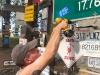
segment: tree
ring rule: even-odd
[[[19,25],[15,25],[14,29],[13,27],[14,33],[18,33],[19,31],[19,27],[20,29]]]

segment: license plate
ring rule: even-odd
[[[100,54],[100,41],[93,41],[89,40],[87,41],[81,41],[80,43],[80,47],[81,45],[80,49],[90,53],[94,52],[92,53],[98,53],[99,52]]]
[[[90,57],[88,57],[88,66],[91,67],[100,68],[100,58]]]
[[[100,40],[100,30],[95,30],[88,28],[86,29],[82,28],[84,29],[76,30],[75,32],[75,36],[77,40],[91,40],[95,39],[96,40]]]
[[[98,57],[100,57],[100,41],[97,41],[93,40],[95,41],[91,40],[93,41],[90,40],[86,41],[88,40],[84,41],[81,41],[80,44],[80,50],[83,51],[84,51],[84,55],[83,56]]]

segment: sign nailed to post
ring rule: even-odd
[[[90,18],[93,18],[93,16],[98,16],[99,18],[100,14],[99,11],[100,13],[100,0],[61,0],[59,3],[59,0],[52,0],[54,1],[54,5],[53,10],[54,8],[53,15],[53,22],[55,22],[55,19],[59,17],[62,18],[66,18],[70,20],[74,20],[72,21],[78,20]]]
[[[80,51],[79,47],[80,49],[79,45],[80,47],[79,42],[76,41],[74,37],[69,37],[71,38],[64,37],[62,41],[61,41],[58,49],[58,53],[61,57],[64,62],[69,69],[84,53],[83,51]]]
[[[100,57],[100,41],[92,40],[84,40],[86,41],[81,41],[80,44],[80,49],[81,51],[85,51],[84,57],[85,56],[98,57]]]
[[[24,21],[27,22],[33,22],[34,20],[34,5],[30,5],[32,6],[29,6],[25,8]]]

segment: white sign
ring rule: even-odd
[[[88,57],[88,65],[89,67],[100,68],[100,58]]]
[[[12,61],[4,61],[4,66],[12,66],[17,65]]]
[[[64,37],[60,43],[58,50],[58,53],[61,57],[68,68],[70,68],[81,56],[85,53],[82,51],[80,51],[79,47],[80,49],[79,43],[80,42],[76,41],[75,37],[69,37],[71,38]]]
[[[40,75],[49,75],[50,73],[50,66],[47,66],[41,73]],[[45,47],[38,47],[40,53],[43,54],[44,50],[45,52]]]
[[[19,44],[21,44],[25,45],[27,43],[27,39],[21,38],[19,38]]]
[[[23,22],[24,18],[24,13],[18,12],[16,12],[16,20],[22,20]]]
[[[92,40],[88,40],[84,41],[81,41],[80,44],[80,49],[81,51],[85,51],[84,57],[85,56],[98,57],[100,57],[100,41]]]

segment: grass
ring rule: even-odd
[[[19,38],[17,37],[10,37],[9,40],[9,45],[11,47],[7,49],[6,48],[2,48],[3,43],[2,42],[2,37],[0,37],[0,50],[7,50],[11,49],[10,50],[19,43]]]

